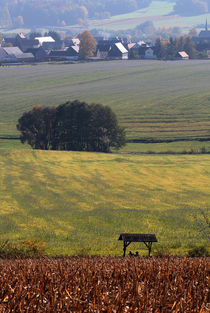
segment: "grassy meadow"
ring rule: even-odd
[[[183,255],[193,245],[205,243],[196,225],[195,216],[199,217],[199,208],[209,208],[210,204],[209,190],[210,178],[210,159],[208,155],[165,155],[161,156],[155,155],[146,156],[93,153],[42,151],[36,151],[28,150],[16,151],[0,150],[0,166],[1,170],[0,181],[0,226],[1,240],[11,239],[15,241],[29,239],[35,239],[45,241],[48,254],[67,254],[84,253],[108,255],[120,255],[122,251],[122,243],[117,240],[120,233],[125,232],[155,233],[159,241],[158,246],[168,246],[170,253]],[[144,245],[131,246],[131,250],[139,248],[142,254],[147,254]]]
[[[109,105],[117,114],[120,124],[126,128],[128,139],[147,140],[186,140],[205,139],[210,137],[210,94],[209,90],[210,68],[210,62],[197,60],[191,61],[138,61],[121,61],[69,64],[46,64],[4,67],[0,67],[0,137],[11,137],[18,136],[16,125],[18,119],[25,111],[30,110],[35,104],[52,105],[58,105],[68,100],[77,99]]]

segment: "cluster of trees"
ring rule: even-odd
[[[154,36],[156,32],[156,29],[152,21],[146,21],[138,25],[134,28],[130,30],[127,32],[131,37],[132,39],[136,39],[136,40],[144,38],[150,37],[150,38]]]
[[[151,21],[146,21],[131,29],[120,30],[116,31],[112,30],[110,33],[106,33],[102,31],[99,29],[92,29],[91,32],[94,36],[100,36],[105,34],[107,36],[113,36],[122,38],[126,37],[128,38],[132,38],[132,41],[137,42],[143,39],[144,40],[153,41],[157,38],[168,39],[166,38],[173,37],[178,37],[182,35],[182,29],[179,27],[167,27],[157,28],[155,27],[153,22]]]
[[[130,12],[149,5],[152,0],[81,0],[77,1],[73,0],[21,0],[1,0],[0,7],[0,26],[3,27],[18,26],[22,25],[30,27],[42,26],[69,25],[85,22],[88,18],[105,18],[112,15]]]
[[[20,139],[22,143],[27,142],[33,149],[52,150],[92,151],[101,152],[110,152],[112,148],[117,149],[125,145],[125,130],[119,126],[116,116],[112,110],[108,106],[104,106],[99,104],[89,104],[76,100],[71,102],[67,102],[56,107],[48,107],[36,106],[30,111],[23,114],[18,121],[17,128],[21,133]]]
[[[170,38],[166,40],[163,40],[157,39],[155,43],[155,47],[154,51],[156,56],[161,59],[171,59],[171,60],[175,59],[177,52],[182,51],[186,51],[189,56],[192,59],[197,57],[197,51],[195,47],[195,44],[190,36],[182,36],[178,38],[174,38],[170,37]]]

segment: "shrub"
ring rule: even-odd
[[[154,256],[159,257],[168,257],[170,255],[169,252],[168,247],[163,246],[159,246],[155,248],[154,252]]]
[[[192,148],[185,149],[180,153],[185,154],[197,154],[201,152],[194,147],[190,147]]]
[[[156,152],[151,150],[149,150],[145,153],[150,154],[156,154]]]
[[[83,247],[77,250],[77,255],[82,257],[87,256],[91,255],[90,254],[90,248],[87,248]]]
[[[22,241],[16,244],[14,244],[8,240],[6,240],[0,243],[0,258],[9,258],[24,257],[37,256],[41,256],[45,251],[45,245],[43,242],[36,240],[32,240]]]
[[[206,148],[207,147],[203,146],[200,151],[202,153],[200,154],[204,154],[207,153]]]
[[[44,254],[46,247],[45,248],[45,243],[43,241],[33,240],[26,240],[28,241],[24,241],[21,243],[21,247],[20,247],[24,254],[24,255],[29,256],[39,256]]]
[[[198,247],[194,247],[188,251],[188,256],[191,257],[197,257],[208,256],[208,251],[205,246],[196,246]]]
[[[168,150],[167,149],[166,154],[176,154],[176,152],[172,150]]]
[[[0,242],[0,257],[2,258],[13,257],[18,254],[17,248],[16,247],[12,245],[12,243],[7,240]]]
[[[191,147],[189,150],[189,154],[193,154],[197,153],[196,148],[195,147]]]

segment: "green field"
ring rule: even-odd
[[[205,243],[196,226],[194,216],[199,216],[198,208],[210,208],[209,186],[210,182],[210,159],[208,155],[166,156],[146,156],[72,152],[36,151],[2,151],[0,153],[0,165],[1,169],[0,182],[0,226],[1,240],[8,239],[14,240],[35,239],[42,240],[47,243],[47,253],[54,254],[69,254],[82,253],[119,255],[122,251],[121,243],[117,241],[119,234],[125,232],[155,233],[159,241],[159,245],[168,247],[171,253],[184,254],[193,245]],[[143,248],[142,253],[147,254]]]
[[[46,64],[4,67],[0,67],[0,137],[11,136],[18,136],[16,125],[18,119],[24,111],[29,110],[36,104],[50,105],[58,105],[68,100],[76,99],[100,103],[111,106],[118,116],[121,125],[126,128],[128,139],[147,140],[172,140],[176,139],[183,140],[208,139],[210,135],[210,93],[209,89],[210,71],[210,61],[193,60],[195,61],[121,61],[69,64]]]
[[[173,11],[174,2],[162,1],[152,1],[152,3],[147,7],[130,13],[117,15],[113,16],[108,19],[100,20],[90,20],[89,23],[89,28],[95,28],[109,30],[121,30],[130,29],[136,27],[137,25],[150,20],[154,22],[157,20],[158,21],[168,20],[171,17],[167,16]]]

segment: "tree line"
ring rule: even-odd
[[[125,130],[119,126],[116,115],[111,109],[110,107],[99,104],[89,104],[75,100],[73,101],[69,101],[56,107],[43,107],[39,105],[34,107],[33,109],[23,114],[18,121],[17,128],[21,133],[20,138],[21,142],[23,143],[27,142],[33,149],[50,150],[61,150],[84,151],[109,152],[113,149],[118,149],[125,145],[126,139],[125,134]]]
[[[166,40],[162,40],[158,38],[155,43],[154,49],[155,55],[156,55],[158,59],[165,59],[172,60],[176,58],[177,52],[181,51],[185,51],[189,56],[192,59],[196,58],[198,55],[195,44],[190,36],[180,36],[182,37],[174,38],[170,37],[170,38]]]

